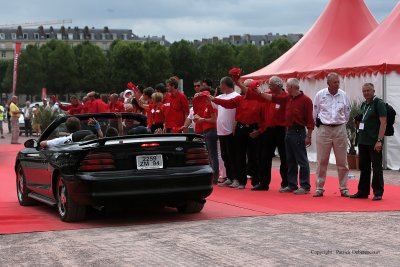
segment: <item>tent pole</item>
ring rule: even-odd
[[[386,104],[387,100],[387,90],[386,72],[383,73],[382,84],[382,89],[383,99]],[[386,139],[383,145],[384,146],[383,149],[382,157],[383,161],[383,168],[386,169],[387,169],[387,142]]]

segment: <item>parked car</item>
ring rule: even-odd
[[[21,114],[19,118],[19,122],[20,134],[19,134],[20,136],[24,133],[25,129],[25,125],[24,116],[21,112]],[[36,104],[39,104],[39,107],[41,107],[43,106],[43,102],[41,101],[39,102],[34,102],[30,104],[30,108],[32,109]],[[24,112],[25,108],[25,105],[19,107],[22,112]],[[60,102],[64,105],[69,105],[69,103],[64,102]],[[57,103],[56,105],[58,105]]]
[[[93,133],[93,127],[88,121],[89,117],[108,125],[116,123],[116,115],[112,113],[86,114],[76,115],[81,121],[82,129],[71,136],[74,142],[44,149],[39,146],[41,141],[62,136],[69,135],[63,129],[68,116],[59,115],[37,140],[33,139],[26,141],[23,148],[17,155],[15,165],[17,192],[18,202],[23,206],[29,206],[39,201],[56,207],[61,220],[68,222],[83,220],[89,207],[102,207],[110,205],[131,204],[153,204],[174,207],[180,212],[189,213],[199,212],[203,209],[206,199],[212,192],[212,170],[209,163],[207,150],[202,136],[194,134],[143,134],[98,138],[88,141],[82,141],[83,137]],[[140,114],[128,113],[122,113],[122,119],[136,121],[141,125],[146,125],[146,117]]]

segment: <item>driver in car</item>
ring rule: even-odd
[[[80,130],[81,126],[80,120],[78,118],[74,117],[69,117],[66,121],[65,125],[67,130],[70,134],[70,135],[62,137],[55,138],[50,140],[45,140],[40,142],[40,146],[43,148],[53,147],[59,145],[71,143],[73,142],[72,135],[74,133]]]

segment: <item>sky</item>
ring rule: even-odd
[[[117,0],[111,1],[97,0],[19,0],[17,1],[3,1],[0,11],[0,27],[4,25],[69,19],[73,22],[64,25],[66,26],[83,28],[86,26],[100,28],[107,26],[111,29],[132,29],[133,33],[139,36],[165,36],[166,40],[173,42],[183,39],[192,41],[196,39],[209,38],[216,36],[221,38],[231,35],[281,33],[279,34],[296,33],[306,33],[328,4],[330,0],[176,0]],[[364,0],[379,23],[390,13],[399,1],[395,0]],[[56,29],[62,25],[53,25]]]

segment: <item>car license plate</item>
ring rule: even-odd
[[[146,155],[136,156],[137,168],[138,170],[145,169],[156,169],[163,168],[163,159],[161,154],[156,154],[158,155]]]

